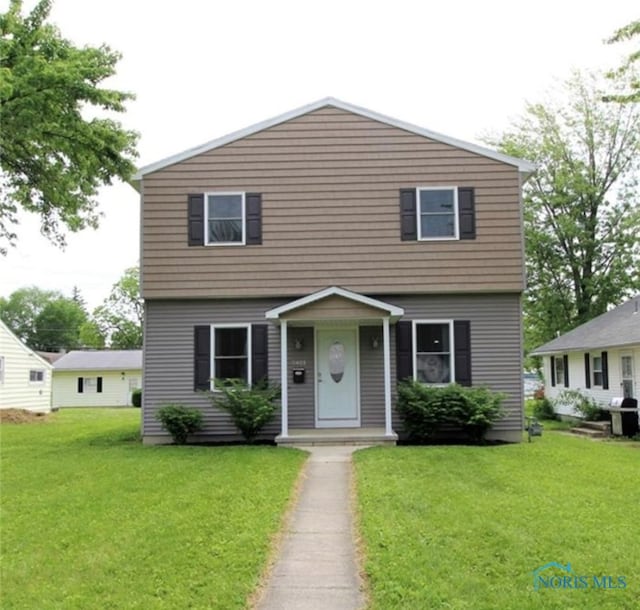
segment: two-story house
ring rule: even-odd
[[[402,426],[393,406],[396,381],[410,376],[428,384],[482,385],[506,393],[506,415],[489,434],[493,438],[519,442],[522,428],[522,337],[520,299],[524,284],[521,182],[534,167],[528,163],[330,98],[309,105],[144,167],[135,176],[142,198],[142,292],[145,302],[143,436],[146,443],[169,441],[154,414],[163,403],[177,403],[202,409],[205,425],[200,440],[230,440],[239,436],[227,413],[215,408],[203,390],[214,390],[213,378],[242,378],[251,384],[265,376],[281,385],[281,410],[264,435],[281,443],[342,437],[364,441],[395,441]]]

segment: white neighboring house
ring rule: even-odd
[[[70,351],[54,363],[53,386],[53,408],[78,407],[122,407],[131,406],[131,395],[133,390],[141,387],[142,377],[142,350],[115,351]]]
[[[607,406],[613,397],[627,397],[640,398],[640,294],[630,300],[534,350],[531,355],[543,356],[543,369],[545,381],[545,395],[553,400],[565,389],[578,389],[592,397],[603,406]],[[566,415],[575,415],[570,407],[556,404],[556,412]]]
[[[4,323],[0,320],[0,408],[11,408],[24,409],[36,412],[49,412],[51,408],[52,365],[28,347],[14,335]]]

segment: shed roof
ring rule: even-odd
[[[464,141],[399,120],[331,97],[327,97],[295,109],[216,139],[207,142],[140,168],[133,178],[133,182],[136,187],[145,175],[159,170],[202,153],[215,149],[263,130],[325,107],[330,106],[402,129],[409,132],[490,158],[517,167],[520,172],[526,176],[535,170],[535,165],[531,162],[513,157],[476,144]]]
[[[530,355],[543,355],[569,351],[596,349],[604,349],[612,347],[621,347],[640,343],[640,294],[628,301],[609,311],[583,324],[534,350]]]
[[[69,352],[55,362],[54,367],[55,370],[133,370],[142,369],[142,350],[79,351],[75,350]]]

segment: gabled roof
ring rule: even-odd
[[[28,353],[42,365],[48,369],[52,369],[52,365],[35,351],[30,348],[12,332],[8,326],[0,319],[0,331],[4,331],[4,333],[8,336],[10,340],[18,344],[23,351]]]
[[[332,97],[328,97],[250,126],[184,151],[140,168],[133,178],[134,183],[138,183],[146,175],[197,155],[220,147],[263,130],[325,107],[330,106],[405,130],[409,132],[490,158],[517,167],[520,172],[527,175],[535,170],[535,165],[531,162],[512,157],[490,149],[454,138],[357,106],[344,102]]]
[[[133,370],[142,369],[142,350],[118,350],[108,351],[104,351],[70,351],[54,363],[54,370],[61,370]]]
[[[614,347],[621,347],[640,343],[640,294],[632,299],[613,309],[589,321],[561,336],[537,348],[529,355],[544,355],[577,350],[586,351],[590,349],[604,349]]]
[[[398,319],[404,315],[404,309],[391,305],[382,301],[368,297],[340,287],[333,286],[324,289],[270,310],[266,312],[265,317],[271,320],[279,320],[282,315],[332,296],[337,296],[378,309],[384,314],[394,320]]]

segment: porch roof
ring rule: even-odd
[[[380,318],[388,318],[391,322],[395,322],[404,315],[404,309],[370,297],[365,296],[337,286],[332,286],[267,311],[265,315],[266,318],[275,322],[279,322],[298,310],[332,297],[338,297],[353,304],[358,304],[374,310],[378,313]]]

